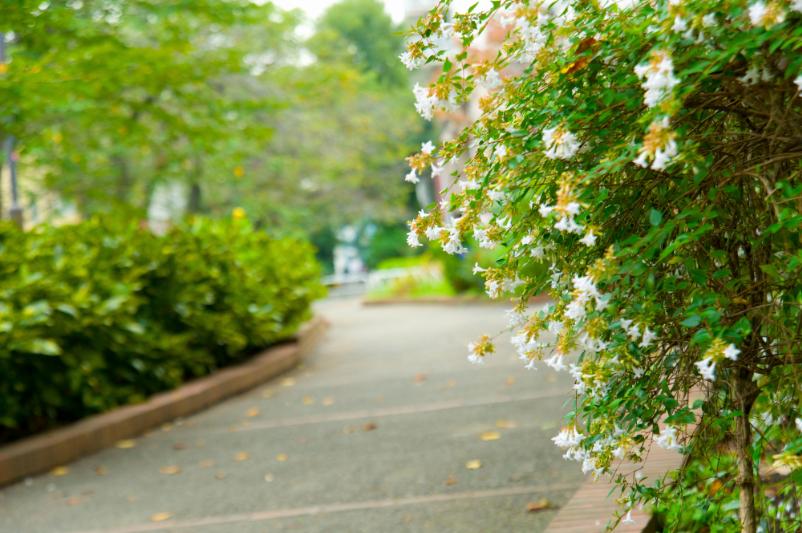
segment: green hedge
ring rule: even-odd
[[[294,240],[274,240],[263,232],[254,231],[245,220],[216,221],[200,220],[188,227],[157,236],[136,224],[99,217],[78,225],[42,228],[25,234],[9,223],[0,224],[0,443],[122,405],[144,401],[148,396],[243,359],[270,344],[290,336],[310,314],[310,302],[323,294],[312,246]]]

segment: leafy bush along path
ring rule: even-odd
[[[446,308],[432,305],[363,307],[352,301],[322,302],[316,312],[333,320],[327,339],[308,358],[303,367],[278,380],[192,418],[154,431],[151,435],[70,464],[50,474],[6,488],[0,495],[0,530],[21,533],[133,533],[141,531],[181,533],[247,533],[285,531],[320,533],[451,531],[461,533],[499,531],[532,533],[542,531],[585,479],[574,464],[561,460],[562,451],[549,440],[559,431],[570,380],[543,367],[539,372],[523,370],[511,348],[494,356],[481,368],[468,364],[463,351],[477,327],[501,329],[505,323],[497,311],[482,305]],[[527,513],[526,505],[548,499],[552,508]]]
[[[290,335],[310,316],[309,305],[322,292],[318,282],[319,272],[309,245],[289,239],[277,240],[253,229],[245,219],[213,222],[200,220],[185,229],[176,228],[159,238],[133,220],[96,218],[75,226],[45,227],[24,234],[10,223],[0,224],[0,444],[121,405],[141,402],[152,394],[177,387],[189,379],[239,361]]]

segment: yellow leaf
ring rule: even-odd
[[[266,474],[264,478],[266,482],[271,482],[274,480],[274,476],[271,474]]]
[[[127,501],[132,502],[138,500],[138,497],[130,494],[126,496]]]
[[[515,377],[511,376],[507,378],[506,383],[507,385],[511,385],[510,386],[515,384]]]
[[[173,465],[171,466],[166,466],[162,467],[159,469],[159,473],[167,475],[171,475],[176,474],[181,472],[181,468],[182,467]]]
[[[163,513],[158,513],[152,516],[151,519],[152,522],[161,522],[170,519],[173,515],[169,512],[161,512]]]
[[[262,393],[262,397],[265,398],[270,398],[274,395],[273,394],[272,390],[268,389],[264,389]]]
[[[238,166],[234,168],[234,173],[236,177],[242,177],[244,174],[244,169],[240,166]]]
[[[247,460],[250,456],[248,452],[242,452],[235,455],[234,458],[235,461],[242,461]]]
[[[164,423],[161,427],[162,431],[170,431],[172,428],[172,424],[168,423]]]
[[[95,469],[95,473],[98,475],[105,475],[107,472],[107,468],[103,466],[100,466]]]
[[[226,472],[224,471],[219,471],[215,476],[216,479],[221,480],[226,478],[227,476]]]
[[[335,398],[333,397],[325,397],[322,402],[324,406],[329,406],[334,404],[335,402]]]
[[[199,464],[200,469],[201,468],[209,468],[213,466],[214,466],[214,461],[210,459],[205,459],[207,460],[202,460]]]
[[[233,218],[238,219],[244,218],[246,215],[246,213],[244,209],[240,207],[237,207],[233,209],[232,214]]]
[[[507,429],[515,428],[519,426],[518,425],[517,422],[509,420],[497,420],[495,425],[500,428]]]
[[[302,403],[306,405],[312,404],[314,402],[314,398],[311,396],[304,396],[302,399]]]
[[[552,506],[549,501],[545,499],[542,499],[537,502],[531,502],[527,504],[526,508],[528,512],[535,512],[548,509]]]
[[[61,466],[55,468],[51,471],[51,475],[56,476],[61,476],[66,475],[68,471],[67,467]]]
[[[471,460],[466,463],[465,468],[473,470],[481,468],[482,464],[480,460]]]
[[[293,386],[297,383],[296,382],[295,378],[291,377],[288,377],[281,380],[280,385],[284,387],[289,387]]]
[[[116,445],[117,448],[122,449],[127,449],[132,448],[136,446],[136,441],[133,439],[126,439],[128,440],[123,440],[119,441]]]
[[[447,385],[450,387],[452,387],[456,385],[456,380],[454,379],[450,379],[447,381]]]
[[[444,483],[447,486],[457,484],[457,479],[454,477],[450,477],[446,479]]]
[[[381,396],[376,396],[373,401],[375,402],[373,403],[379,403],[383,402],[383,397]]]
[[[484,432],[480,433],[480,439],[483,441],[487,441],[496,440],[500,438],[500,433],[495,431],[491,431],[487,432]]]
[[[281,453],[277,455],[276,458],[278,461],[283,462],[287,460],[288,458],[287,454]]]
[[[556,382],[557,379],[555,375],[553,374],[546,374],[545,378],[544,376],[545,381],[552,383]]]
[[[5,74],[8,70],[8,65],[5,63],[0,63],[0,74]]]
[[[257,407],[253,407],[249,409],[248,409],[246,413],[247,417],[253,417],[257,416],[260,412],[260,411]]]
[[[735,303],[736,303],[744,305],[749,305],[749,302],[742,298],[736,297],[731,300]]]

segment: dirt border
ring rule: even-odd
[[[205,409],[223,400],[252,388],[294,367],[323,339],[330,323],[322,317],[315,317],[301,326],[292,341],[271,348],[242,364],[223,369],[212,375],[195,380],[176,389],[154,395],[145,403],[121,407],[46,433],[21,440],[0,448],[0,486],[46,471],[115,444],[119,441],[137,436],[146,430]]]
[[[440,297],[405,298],[401,297],[379,298],[374,299],[362,298],[362,305],[387,305],[410,304],[429,304],[452,305],[475,304],[483,304],[491,306],[508,306],[512,305],[508,298],[498,299],[490,299],[479,296],[463,297],[465,296],[455,296],[451,297],[446,296]],[[541,294],[531,298],[528,303],[533,305],[553,301],[547,294]]]

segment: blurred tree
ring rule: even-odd
[[[374,73],[380,82],[388,86],[402,87],[406,89],[408,82],[408,72],[398,59],[398,55],[404,51],[404,38],[401,28],[393,23],[392,19],[384,10],[384,4],[376,0],[344,0],[328,8],[318,23],[316,34],[310,39],[309,46],[320,62],[342,61],[346,57],[363,73]]]

